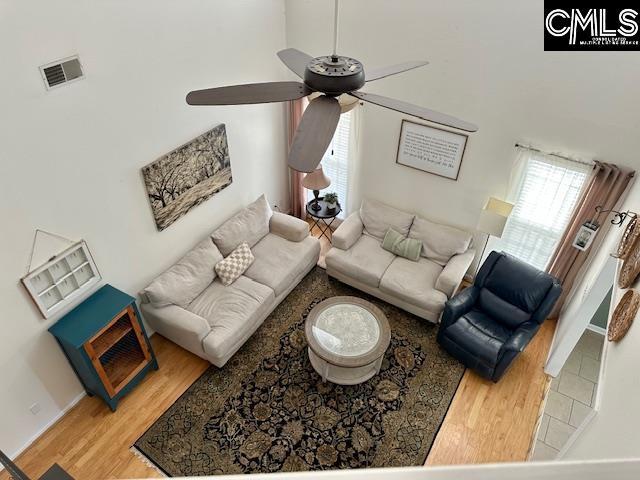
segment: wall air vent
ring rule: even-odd
[[[78,56],[73,56],[41,66],[40,69],[45,85],[48,90],[84,78],[84,74]]]

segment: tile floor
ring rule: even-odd
[[[553,379],[551,385],[532,458],[532,460],[553,460],[568,440],[592,409],[596,394],[602,348],[604,340],[604,336],[589,330],[586,330],[562,369],[559,376]]]

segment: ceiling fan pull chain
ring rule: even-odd
[[[335,0],[334,13],[334,32],[333,55],[334,61],[337,61],[337,55],[338,33],[339,11],[339,0]]]

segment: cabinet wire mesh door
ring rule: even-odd
[[[132,307],[130,306],[118,314],[113,320],[86,343],[84,347],[96,371],[109,395],[113,397],[133,379],[151,360],[151,356],[137,317]]]

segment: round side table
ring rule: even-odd
[[[331,235],[332,231],[330,227],[342,210],[340,204],[338,203],[336,208],[331,210],[327,208],[327,203],[321,198],[318,200],[319,210],[315,210],[311,207],[315,204],[315,200],[309,201],[306,205],[306,213],[312,218],[314,227],[318,227],[320,231],[320,237],[324,236],[331,242]]]

